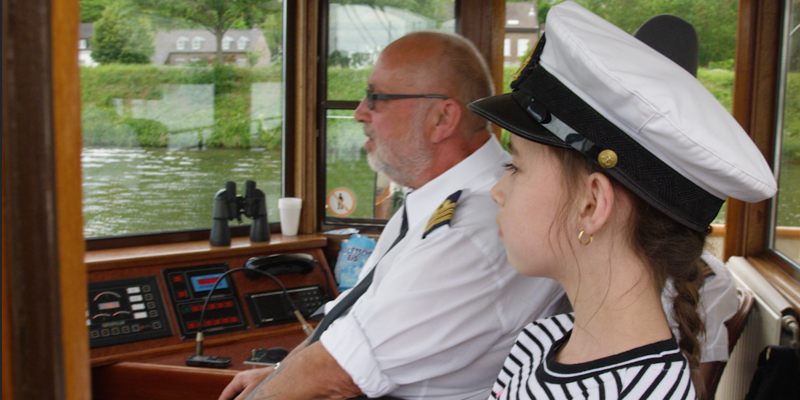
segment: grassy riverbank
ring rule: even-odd
[[[281,145],[281,72],[279,67],[262,68],[216,67],[171,67],[148,65],[106,65],[81,69],[83,132],[84,146],[142,147],[275,148]],[[800,162],[800,110],[800,96],[800,74],[794,73],[790,77],[787,93],[794,95],[786,99],[783,144],[784,158]],[[355,70],[330,68],[328,83],[328,99],[359,101],[363,96],[364,88],[370,69]],[[697,77],[730,112],[732,105],[733,71],[701,68]],[[507,91],[517,67],[505,67],[503,89]]]

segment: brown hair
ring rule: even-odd
[[[676,294],[672,299],[672,316],[678,324],[679,334],[678,343],[692,370],[692,377],[699,398],[703,398],[704,385],[699,374],[699,365],[701,346],[697,336],[706,334],[704,323],[697,310],[699,298],[699,289],[702,285],[704,277],[700,270],[701,257],[708,232],[697,232],[679,223],[634,194],[583,155],[574,150],[547,146],[561,162],[565,177],[565,185],[568,198],[576,199],[577,183],[583,174],[598,172],[607,175],[616,189],[627,192],[631,200],[632,208],[629,224],[629,243],[645,264],[650,267],[650,274],[659,290],[663,290],[666,280],[671,277]]]

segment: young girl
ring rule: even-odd
[[[563,285],[575,312],[533,322],[521,333],[494,386],[492,398],[579,399],[692,399],[697,397],[691,376],[697,368],[703,324],[696,309],[702,275],[698,266],[709,226],[726,197],[759,202],[775,194],[777,184],[763,156],[725,109],[691,75],[644,44],[576,4],[567,1],[550,9],[546,32],[512,86],[514,92],[473,102],[469,108],[513,133],[510,140],[512,163],[491,194],[500,207],[496,220],[511,262],[520,274],[553,278]],[[673,280],[676,295],[672,312],[680,328],[679,343],[672,335],[659,298],[667,277]]]

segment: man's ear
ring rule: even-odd
[[[610,219],[615,205],[615,193],[613,185],[609,178],[603,174],[595,172],[591,174],[585,179],[586,189],[579,216],[581,221],[581,228],[588,234],[593,234],[599,231]]]
[[[453,135],[458,125],[461,121],[463,112],[461,105],[455,100],[451,98],[445,99],[437,106],[433,110],[432,117],[433,129],[430,136],[431,142],[438,143]]]

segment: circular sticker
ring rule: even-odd
[[[354,211],[356,203],[355,197],[351,191],[345,188],[340,187],[332,190],[327,196],[326,207],[335,217],[345,217],[349,215]]]

